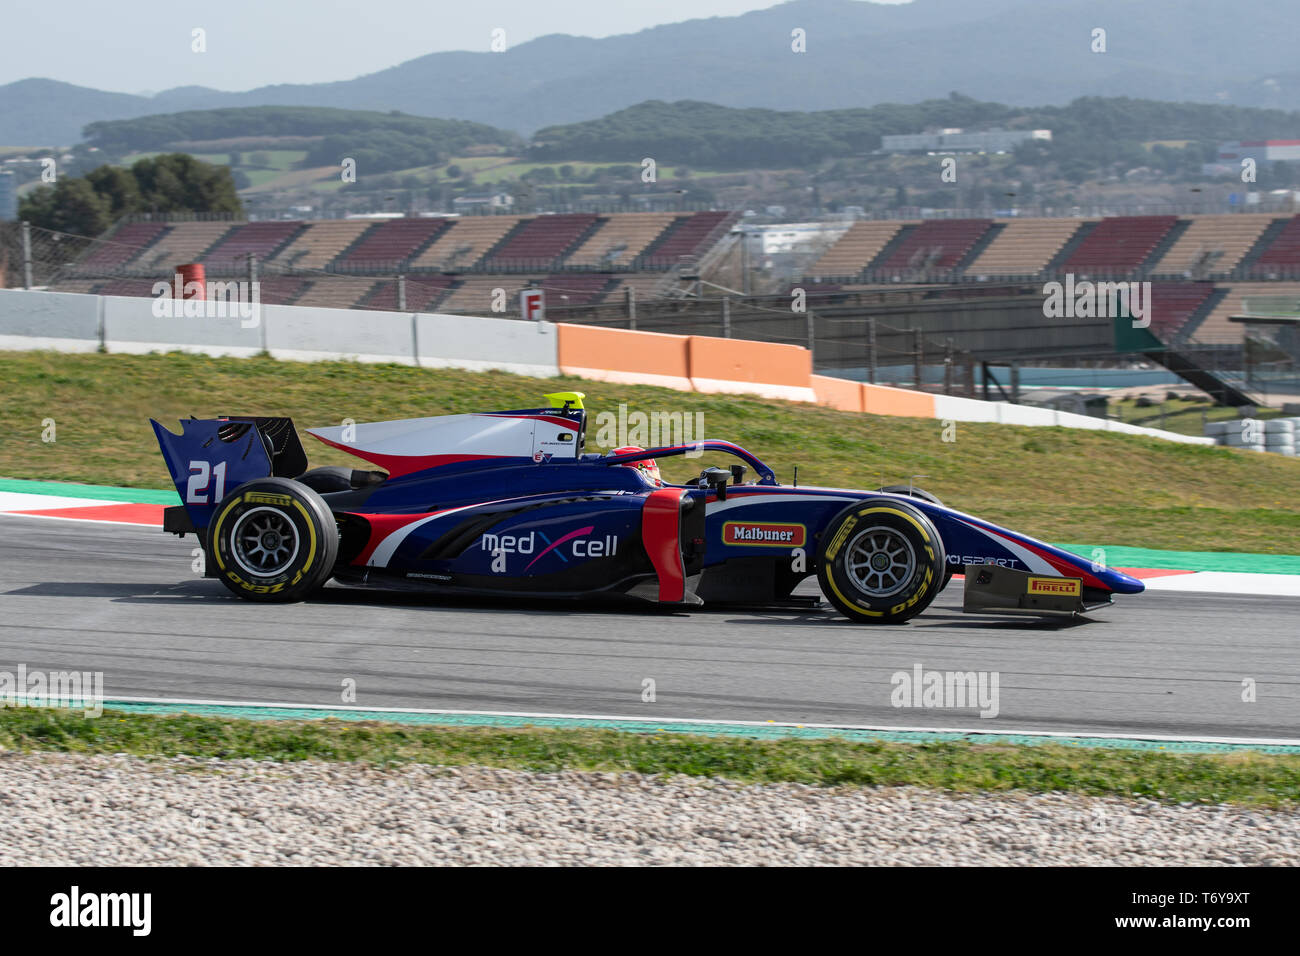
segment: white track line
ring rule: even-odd
[[[986,736],[1030,736],[1056,738],[1086,738],[1190,743],[1206,743],[1300,747],[1300,739],[1249,738],[1206,736],[1190,737],[1148,734],[1126,734],[1080,731],[1067,732],[1025,729],[962,728],[808,723],[698,718],[650,718],[642,716],[595,715],[535,712],[504,712],[382,707],[360,707],[282,702],[126,697],[105,695],[105,703],[120,702],[151,704],[236,707],[480,717],[495,717],[633,722],[644,724],[689,726],[716,725],[742,727],[818,729],[897,733],[935,733]]]

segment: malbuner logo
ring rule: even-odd
[[[1094,282],[1086,280],[1076,283],[1074,274],[1068,273],[1064,282],[1050,281],[1043,285],[1044,300],[1043,315],[1048,318],[1106,318],[1131,317],[1133,328],[1148,328],[1151,320],[1152,295],[1150,282]]]

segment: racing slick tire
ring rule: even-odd
[[[940,536],[924,513],[906,503],[885,499],[868,499],[849,506],[830,521],[822,534],[818,555],[818,581],[825,596],[840,612],[855,622],[875,624],[897,624],[907,620],[926,609],[941,589],[946,569],[946,556]]]
[[[942,502],[934,495],[922,489],[912,486],[894,485],[881,487],[879,491],[893,494],[906,495],[943,507]],[[939,589],[941,591],[946,588],[955,572],[956,567],[949,563]]]
[[[229,494],[214,511],[208,532],[208,560],[225,586],[242,599],[267,602],[290,602],[303,600],[329,580],[338,554],[339,540],[337,526],[329,507],[315,490],[286,478],[266,478],[246,482]]]

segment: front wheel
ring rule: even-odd
[[[909,496],[943,507],[942,502],[936,496],[929,492],[911,485],[892,485],[882,487],[876,490],[883,492]],[[948,564],[940,587],[940,591],[947,587],[956,570],[954,565]]]
[[[295,481],[282,478],[266,478],[244,483],[224,499],[214,512],[208,534],[208,552],[224,585],[238,596],[253,601],[286,602],[302,600],[323,585],[331,575],[338,551],[338,532],[331,511],[317,492]]]
[[[842,614],[859,623],[888,624],[901,623],[922,612],[941,590],[946,570],[946,557],[941,539],[926,515],[906,503],[885,499],[870,499],[850,506],[834,518],[822,533],[817,574],[823,592]]]

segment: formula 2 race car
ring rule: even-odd
[[[826,598],[850,620],[876,624],[900,623],[924,611],[956,571],[965,573],[965,611],[1076,614],[1110,604],[1112,594],[1142,592],[1140,580],[950,508],[919,489],[893,486],[871,491],[780,485],[770,467],[740,446],[718,439],[603,455],[584,453],[586,414],[580,392],[548,394],[549,408],[423,418],[307,429],[317,438],[385,470],[308,466],[292,420],[281,417],[229,417],[183,421],[181,435],[152,423],[183,505],[165,510],[164,531],[196,534],[205,547],[208,572],[239,596],[254,601],[300,601],[332,579],[344,585],[477,595],[580,598],[619,594],[672,605],[800,603],[791,591],[814,573]],[[687,485],[659,481],[653,460],[689,453],[722,453],[736,460],[727,467],[709,467]]]

